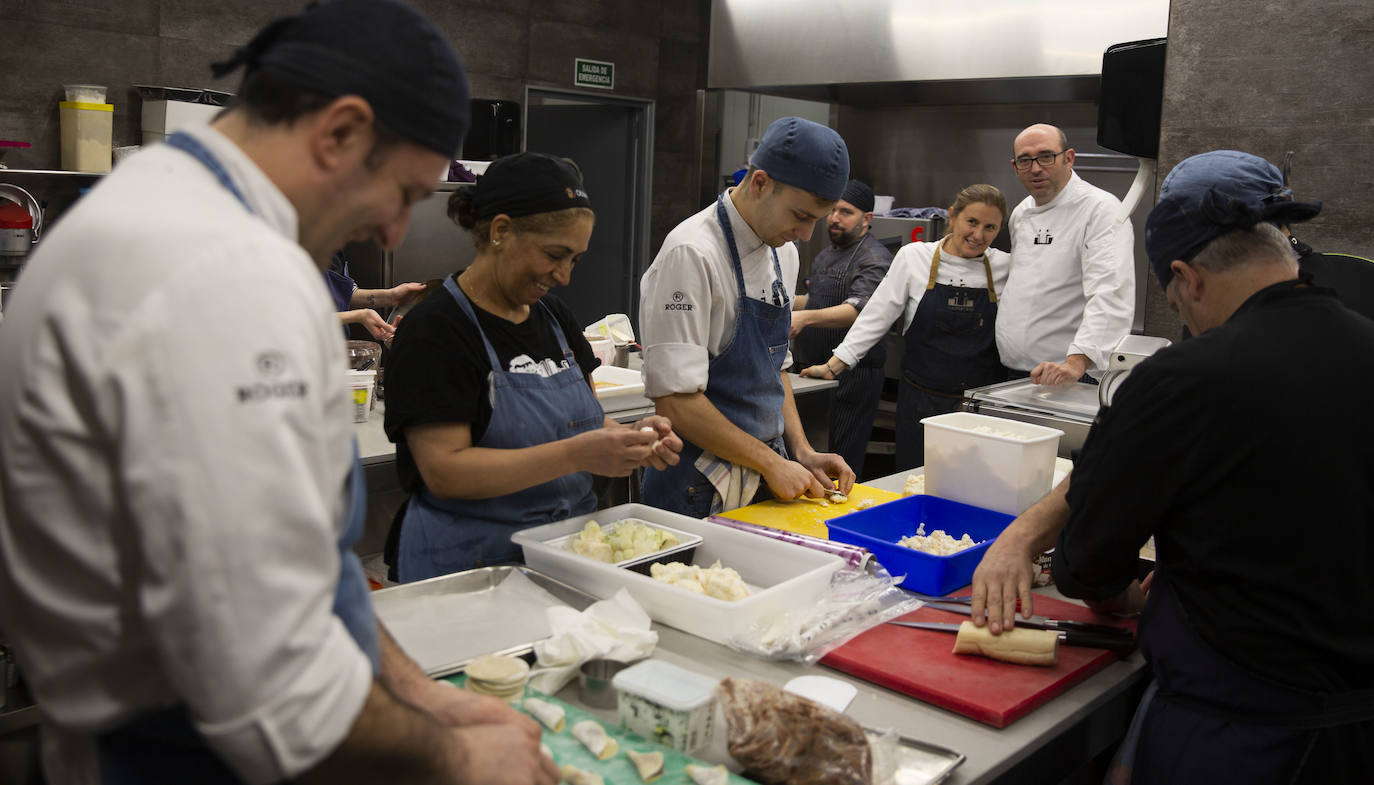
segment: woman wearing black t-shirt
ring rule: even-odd
[[[681,444],[665,417],[651,416],[629,428],[607,418],[595,397],[589,376],[597,362],[571,311],[548,291],[569,281],[574,264],[586,250],[595,218],[578,174],[571,162],[542,154],[522,153],[494,161],[475,186],[460,188],[449,200],[449,215],[473,236],[478,255],[470,267],[445,280],[445,289],[417,305],[401,323],[388,362],[386,432],[397,445],[398,473],[411,495],[401,526],[396,565],[400,581],[409,582],[465,569],[519,560],[509,537],[517,530],[594,511],[591,474],[626,477],[635,467],[675,465]]]

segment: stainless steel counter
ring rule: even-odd
[[[653,656],[714,677],[734,676],[757,679],[780,685],[800,675],[823,675],[854,685],[859,693],[846,712],[865,726],[896,729],[900,734],[960,751],[968,757],[947,782],[957,785],[1059,783],[1122,739],[1147,679],[1146,663],[1138,651],[1112,664],[1002,730],[996,729],[940,708],[819,665],[764,661],[656,623],[661,641]],[[899,473],[865,483],[886,490],[900,492],[907,473]],[[557,696],[615,722],[614,712],[586,707],[577,700],[575,683]],[[1038,593],[1066,600],[1051,587]]]

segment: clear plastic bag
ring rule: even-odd
[[[730,640],[730,647],[741,652],[772,660],[794,660],[811,665],[829,652],[864,631],[916,609],[921,602],[898,588],[897,580],[878,564],[872,562],[866,570],[848,566],[835,573],[825,594],[815,602],[787,611],[765,620]]]
[[[727,678],[715,690],[724,717],[728,753],[744,770],[747,777],[765,785],[871,785],[873,757],[864,729],[850,717],[764,682]]]

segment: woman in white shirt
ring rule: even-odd
[[[896,441],[896,469],[902,470],[923,464],[923,418],[957,410],[964,390],[1005,380],[1005,374],[997,351],[994,328],[998,298],[1010,270],[1010,254],[988,247],[999,231],[1007,214],[1007,204],[1000,190],[989,184],[975,184],[962,189],[951,207],[950,232],[939,241],[907,244],[898,251],[885,278],[827,363],[803,369],[803,376],[832,379],[857,363],[882,338],[899,315],[903,316],[904,351],[901,365],[903,377],[898,398]]]

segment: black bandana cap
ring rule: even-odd
[[[331,97],[356,94],[368,101],[381,124],[413,142],[450,158],[457,155],[470,124],[470,94],[467,76],[458,55],[439,29],[417,10],[400,0],[332,0],[312,4],[300,13],[271,22],[227,60],[211,65],[217,79],[243,66],[249,74],[261,68],[285,85]]]
[[[872,212],[875,204],[874,190],[865,183],[856,179],[850,179],[845,187],[843,194],[840,198],[852,205],[862,213]]]
[[[482,221],[503,213],[513,218],[577,207],[592,208],[578,168],[571,160],[534,152],[524,152],[500,158],[492,162],[477,180],[473,200],[477,218]]]

